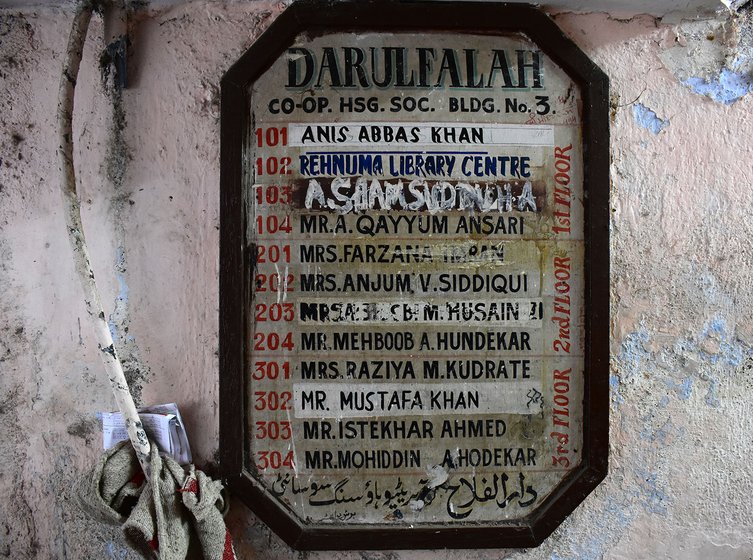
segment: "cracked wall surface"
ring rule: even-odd
[[[602,14],[559,13],[554,20],[609,76],[611,83],[612,340],[610,476],[540,548],[527,550],[305,553],[293,552],[236,500],[228,519],[241,559],[351,559],[605,559],[750,560],[753,556],[753,472],[749,459],[753,451],[753,249],[751,142],[753,127],[751,24],[748,14],[722,14],[712,20],[666,22],[646,15],[625,19]],[[251,3],[196,3],[133,14],[130,20],[129,88],[117,95],[99,70],[105,33],[101,18],[94,17],[77,90],[75,121],[76,160],[85,226],[109,322],[138,400],[144,404],[175,401],[181,406],[197,464],[213,472],[218,442],[218,345],[219,81],[224,72],[283,9],[283,4],[260,1]],[[118,532],[83,515],[72,498],[74,484],[97,457],[102,443],[95,412],[114,407],[85,316],[64,230],[56,153],[55,116],[57,85],[72,11],[67,7],[0,11],[0,458],[0,558],[136,558]]]

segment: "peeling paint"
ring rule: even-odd
[[[722,68],[718,76],[710,78],[692,77],[684,81],[685,85],[691,88],[695,93],[706,96],[716,102],[730,105],[741,98],[745,95],[753,90],[753,76],[746,74],[736,73],[726,68]]]
[[[670,124],[670,120],[663,120],[659,118],[655,112],[644,105],[640,103],[633,103],[633,116],[636,123],[643,128],[647,129],[651,132],[656,135],[666,128]]]
[[[731,105],[742,98],[753,90],[753,59],[750,54],[753,49],[753,11],[747,8],[736,12],[731,12],[712,20],[690,21],[681,23],[676,29],[676,44],[661,53],[660,57],[669,70],[673,72],[680,82],[696,94],[705,96],[717,103]]]

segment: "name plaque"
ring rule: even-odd
[[[293,3],[226,74],[222,83],[222,190],[220,303],[221,468],[232,490],[291,545],[303,549],[365,549],[518,547],[539,545],[606,475],[608,446],[608,100],[606,76],[545,16],[529,6],[467,3],[324,4]]]

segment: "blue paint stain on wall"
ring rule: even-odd
[[[693,381],[692,377],[687,377],[679,382],[672,379],[664,379],[664,383],[670,391],[672,391],[681,401],[688,401],[692,393]]]
[[[569,554],[563,555],[556,553],[552,554],[551,560],[598,560],[602,559],[608,544],[612,544],[612,540],[605,531],[601,531],[595,536],[590,536],[583,542],[578,542],[571,545],[571,550]]]
[[[669,497],[659,486],[657,474],[647,471],[637,470],[636,474],[641,477],[640,486],[643,492],[642,500],[644,508],[649,512],[664,516],[667,516],[667,506],[670,501]]]
[[[651,352],[644,347],[650,338],[649,333],[642,325],[637,331],[627,335],[621,345],[621,350],[616,359],[624,380],[628,380],[641,374],[644,369],[653,368]]]
[[[703,335],[707,336],[711,333],[722,335],[726,332],[726,320],[716,317],[718,318],[714,318],[706,324],[703,330]]]
[[[691,396],[693,384],[693,379],[690,377],[686,377],[683,381],[680,387],[680,391],[678,395],[681,400],[688,400]]]
[[[708,80],[698,77],[692,77],[683,82],[692,90],[696,93],[707,96],[716,102],[730,105],[751,91],[753,91],[753,76],[748,73],[736,73],[724,67],[719,75]]]
[[[552,554],[551,560],[601,560],[608,549],[613,545],[615,531],[618,535],[632,524],[633,516],[626,494],[621,494],[618,501],[614,496],[608,496],[605,506],[601,512],[599,521],[603,523],[606,530],[597,531],[586,538],[585,533],[579,533],[579,541],[570,544],[568,552],[560,551]]]
[[[669,441],[671,437],[682,431],[683,430],[677,428],[668,420],[660,427],[655,431],[651,425],[651,417],[642,419],[645,423],[644,427],[639,434],[639,439],[652,443],[658,443],[664,445]]]
[[[671,123],[669,120],[661,120],[654,111],[640,103],[635,103],[633,106],[633,115],[634,119],[638,125],[649,130],[654,134],[658,134]]]
[[[713,337],[719,341],[719,351],[715,353],[711,353],[704,351],[698,352],[701,358],[711,364],[724,364],[734,367],[739,367],[743,362],[746,354],[750,355],[753,351],[753,349],[748,348],[747,351],[728,331],[726,320],[717,317],[709,321],[704,327],[700,335],[701,340]]]
[[[690,377],[686,377],[680,382],[676,382],[670,379],[665,380],[665,384],[672,390],[674,391],[678,398],[684,401],[688,401],[692,393],[693,383],[693,379]]]
[[[712,377],[710,380],[708,391],[705,397],[705,403],[709,406],[714,408],[718,408],[721,403],[718,394],[718,381]]]
[[[624,398],[620,395],[619,390],[619,383],[620,379],[618,375],[610,374],[609,378],[609,382],[611,390],[614,400],[617,404],[624,404]]]

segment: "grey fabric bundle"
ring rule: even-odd
[[[126,441],[105,452],[89,475],[79,484],[78,495],[83,508],[94,517],[114,525],[120,525],[129,543],[146,557],[162,560],[184,560],[190,551],[198,546],[206,560],[235,560],[231,538],[226,529],[223,517],[228,502],[221,483],[213,480],[191,464],[186,469],[170,458],[160,456],[156,445],[151,446],[151,476],[147,484],[131,444]]]

